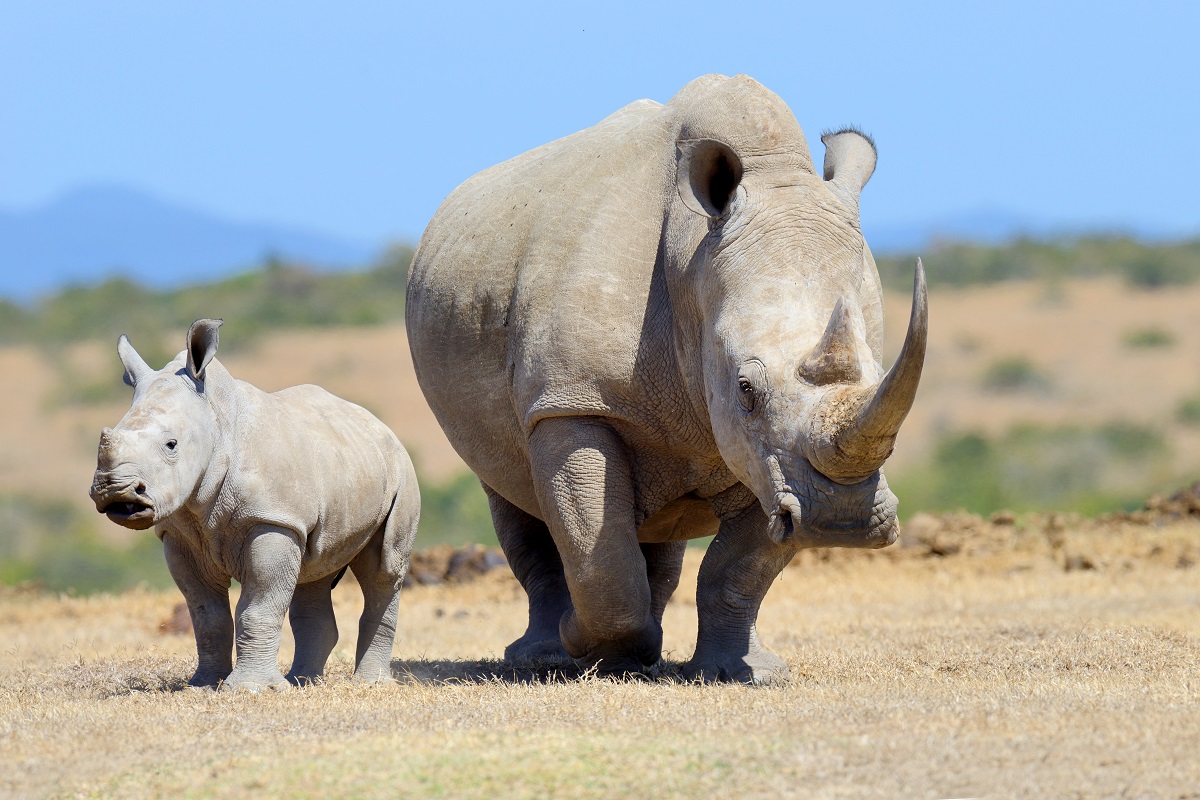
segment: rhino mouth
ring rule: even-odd
[[[769,519],[768,534],[774,542],[802,548],[817,547],[881,548],[892,544],[898,536],[899,528],[894,512],[889,513],[887,509],[876,507],[867,519],[841,520],[821,519],[810,510],[805,514],[802,502],[796,495],[789,493],[780,493]]]
[[[153,502],[147,493],[147,487],[141,482],[118,485],[111,484],[102,479],[96,481],[91,492],[97,511],[105,515],[112,521],[125,527],[141,530],[151,527],[154,523],[156,514]]]
[[[98,511],[106,515],[109,519],[118,524],[135,529],[144,529],[153,525],[155,513],[153,505],[142,501],[115,500],[98,507]]]

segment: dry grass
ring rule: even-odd
[[[784,688],[683,684],[669,674],[656,682],[614,681],[501,664],[496,656],[523,627],[523,597],[510,575],[496,570],[473,584],[408,588],[403,598],[395,687],[359,687],[349,682],[352,641],[340,643],[326,684],[279,694],[227,695],[182,688],[194,659],[190,638],[158,633],[178,595],[135,592],[115,597],[61,598],[11,592],[0,597],[0,747],[8,767],[0,777],[0,792],[15,797],[239,797],[258,794],[305,797],[699,797],[1200,797],[1200,570],[1200,522],[1149,525],[1074,523],[1042,519],[1018,525],[926,520],[906,539],[908,546],[874,554],[806,553],[776,584],[762,613],[762,635],[789,661],[794,679]],[[694,644],[694,577],[699,553],[691,553],[681,589],[665,618],[667,657],[675,667]],[[351,633],[359,601],[353,585],[337,590],[336,605],[342,630]]]

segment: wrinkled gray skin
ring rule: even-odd
[[[785,677],[784,662],[758,644],[755,624],[764,593],[798,549],[818,546],[883,547],[897,536],[896,501],[880,471],[912,402],[924,357],[926,313],[924,278],[918,265],[909,335],[899,361],[886,376],[881,364],[882,304],[878,273],[858,225],[858,195],[876,165],[874,144],[853,130],[827,135],[824,175],[817,173],[796,120],[780,99],[748,77],[705,76],[689,84],[666,105],[637,101],[592,127],[486,170],[464,183],[443,204],[421,239],[408,286],[407,323],[417,379],[451,442],[485,485],[500,543],[530,599],[528,630],[505,651],[509,659],[564,653],[602,672],[644,672],[660,660],[662,611],[678,582],[685,540],[715,534],[698,576],[698,648],[684,670],[689,677],[762,683]]]
[[[419,494],[411,460],[392,432],[367,411],[310,384],[268,393],[234,377],[215,359],[220,321],[203,319],[191,326],[184,351],[159,372],[150,368],[123,335],[117,349],[134,393],[132,406],[117,426],[102,432],[91,496],[98,510],[120,525],[140,530],[153,526],[163,544],[169,569],[186,600],[195,630],[199,664],[190,684],[235,689],[283,688],[319,678],[338,637],[330,591],[348,564],[362,588],[366,605],[360,619],[354,677],[363,681],[389,680],[400,588],[407,570],[419,514]],[[297,648],[290,673],[280,674],[278,656],[284,612],[288,610]],[[233,577],[243,587],[235,615],[231,615],[228,591]]]

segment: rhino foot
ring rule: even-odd
[[[767,650],[759,650],[753,653],[742,655],[720,655],[702,656],[698,654],[681,669],[686,680],[710,682],[741,683],[756,685],[781,685],[787,683],[789,671],[785,661]]]
[[[219,687],[219,691],[245,691],[254,693],[271,690],[276,690],[280,691],[290,689],[292,685],[286,680],[281,672],[277,669],[272,673],[267,672],[257,673],[249,671],[241,672],[236,667],[231,674]]]
[[[557,636],[542,638],[527,633],[504,648],[504,660],[511,663],[555,661],[562,661],[567,662],[571,660],[562,644],[561,639]]]
[[[204,671],[197,670],[188,681],[188,686],[192,688],[211,689],[216,689],[222,681],[228,677],[229,672]]]

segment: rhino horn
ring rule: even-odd
[[[922,371],[927,342],[928,312],[926,280],[922,263],[919,258],[916,263],[911,314],[905,341],[896,362],[880,382],[866,389],[854,389],[833,393],[817,414],[812,463],[820,472],[836,482],[849,484],[860,481],[879,469],[892,451],[899,428],[912,407]]]
[[[836,304],[822,338],[801,361],[797,371],[801,378],[816,385],[825,385],[835,383],[855,383],[861,380],[862,374],[853,320],[849,305],[842,296]]]

